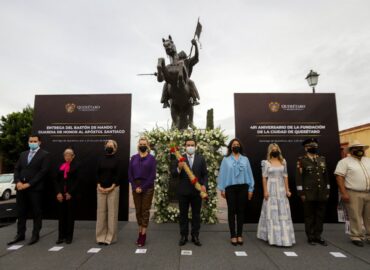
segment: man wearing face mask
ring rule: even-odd
[[[357,141],[352,142],[347,149],[350,155],[350,156],[343,159],[338,162],[335,172],[338,187],[341,194],[341,200],[345,203],[350,223],[350,237],[353,244],[360,247],[364,247],[364,241],[370,244],[370,158],[365,156],[365,150],[370,147]],[[362,231],[365,226],[366,234]]]
[[[44,179],[49,169],[50,163],[49,154],[40,148],[41,141],[39,135],[30,135],[28,140],[29,150],[22,152],[18,161],[15,167],[14,174],[15,184],[16,182],[17,196],[16,200],[18,213],[17,234],[13,241],[9,241],[8,245],[12,245],[25,239],[26,225],[26,221],[29,209],[32,209],[33,217],[33,226],[32,237],[28,244],[31,245],[39,241],[39,235],[42,225],[42,194],[44,183]]]
[[[314,137],[303,141],[302,145],[305,147],[306,154],[298,159],[297,164],[296,179],[297,191],[303,202],[304,213],[305,229],[309,244],[314,245],[317,243],[323,246],[328,246],[325,240],[320,237],[323,231],[323,225],[325,216],[326,206],[330,191],[330,182],[325,157],[318,155],[318,141]]]
[[[185,163],[189,166],[201,185],[204,192],[206,190],[208,175],[206,163],[204,157],[196,152],[196,141],[193,139],[188,139],[185,143],[186,152],[183,156],[186,162],[177,162],[177,160],[173,160],[171,170],[173,177],[179,177],[180,179],[178,187],[178,195],[180,215],[180,230],[181,238],[178,245],[182,246],[186,244],[188,240],[189,228],[189,220],[188,215],[189,207],[190,205],[192,210],[191,229],[191,240],[196,246],[201,246],[201,243],[199,239],[200,221],[200,213],[202,201],[199,191],[195,189],[194,185],[191,183],[189,178],[183,168]]]

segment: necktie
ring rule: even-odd
[[[189,158],[189,165],[191,169],[193,165],[193,156],[190,156],[190,154],[188,160]]]
[[[30,163],[36,152],[34,151],[30,151],[28,155],[28,165]]]

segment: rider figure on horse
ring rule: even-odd
[[[198,46],[196,41],[194,38],[191,42],[195,47],[195,53],[193,57],[188,58],[184,50],[177,54],[176,48],[170,35],[168,40],[163,40],[163,45],[165,48],[166,52],[170,59],[170,65],[175,66],[179,66],[184,71],[180,73],[177,84],[183,84],[188,83],[190,90],[190,103],[194,106],[199,104],[198,100],[200,99],[199,94],[194,82],[190,78],[193,68],[199,61],[199,55]],[[161,101],[163,104],[163,108],[170,107],[169,101],[171,98],[169,92],[169,87],[167,81],[166,81],[163,87]],[[157,78],[159,82],[165,80],[162,67],[162,63],[159,63],[157,69],[158,67],[158,73]]]

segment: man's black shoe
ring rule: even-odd
[[[32,245],[38,242],[39,240],[39,236],[32,236],[31,240],[28,242],[28,245]]]
[[[198,237],[199,236],[192,236],[192,237],[191,241],[197,246],[201,246],[202,245]]]
[[[318,238],[315,242],[323,246],[328,246],[327,242],[323,239],[321,237],[319,240]]]
[[[185,236],[181,236],[179,243],[179,246],[183,246],[188,242],[188,238]]]
[[[311,239],[308,239],[308,242],[309,244],[314,246],[315,245],[316,245],[315,241]]]
[[[21,241],[25,240],[25,236],[23,235],[16,235],[14,239],[6,244],[8,245],[12,245]]]
[[[66,240],[64,239],[63,239],[59,238],[56,242],[57,245],[62,243]]]
[[[72,239],[68,239],[70,238],[66,239],[65,243],[67,244],[71,244],[72,243]]]

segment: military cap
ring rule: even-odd
[[[302,142],[303,147],[304,146],[311,144],[318,144],[318,140],[315,138],[310,138],[305,140]]]

